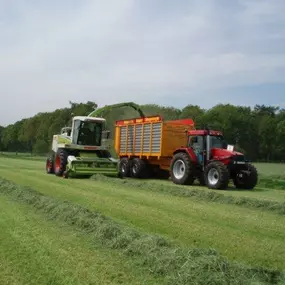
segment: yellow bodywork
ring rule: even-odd
[[[190,129],[194,129],[194,124],[190,125],[185,125],[185,123],[178,123],[181,121],[164,121],[158,116],[152,117],[120,121],[116,122],[115,139],[115,150],[119,157],[137,157],[149,159],[149,162],[155,161],[155,164],[160,164],[164,161],[166,168],[169,166],[169,158],[171,158],[176,149],[187,145],[187,133]]]

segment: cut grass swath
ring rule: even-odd
[[[39,211],[45,214],[48,219],[63,221],[91,235],[108,248],[115,249],[132,258],[134,265],[142,266],[150,271],[154,275],[164,277],[166,284],[246,284],[280,284],[285,281],[285,277],[283,272],[270,270],[263,268],[255,268],[228,261],[226,258],[218,254],[215,250],[209,249],[184,249],[176,247],[160,236],[156,236],[145,234],[131,228],[120,225],[116,223],[111,219],[98,212],[91,211],[83,207],[67,202],[62,202],[52,198],[45,196],[30,188],[23,187],[3,179],[0,179],[0,192],[10,197],[19,202],[29,204]]]
[[[95,175],[90,178],[94,180],[105,181],[111,183],[117,184],[119,183],[131,189],[135,187],[145,189],[150,189],[155,192],[159,192],[173,195],[174,196],[194,198],[199,199],[204,201],[215,202],[226,204],[238,205],[250,208],[264,210],[277,213],[281,215],[285,215],[285,203],[267,200],[264,200],[246,197],[238,197],[227,195],[213,191],[203,190],[203,188],[198,189],[188,188],[170,184],[169,185],[163,184],[155,184],[155,188],[152,183],[146,180],[142,181],[131,179],[123,179],[113,178],[101,175]]]

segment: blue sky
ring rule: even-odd
[[[16,0],[12,1],[0,0],[0,125],[6,125],[25,117],[29,117],[39,112],[51,111],[68,105],[69,100],[79,102],[91,100],[101,105],[132,100],[139,103],[152,103],[182,107],[188,104],[197,104],[204,108],[209,108],[218,103],[232,103],[238,105],[270,104],[285,107],[285,0],[202,0],[152,0],[56,1]]]

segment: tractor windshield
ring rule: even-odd
[[[96,146],[100,146],[102,137],[103,125],[101,122],[91,121],[80,121],[80,125],[78,121],[77,124],[78,138],[77,143],[80,145]]]
[[[223,136],[210,136],[211,148],[218,148],[223,149],[227,148],[227,143],[224,139]]]

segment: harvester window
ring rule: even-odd
[[[102,123],[95,122],[91,121],[88,122],[84,121],[86,122],[81,122],[78,139],[78,144],[82,145],[99,146],[101,145],[102,130],[103,128]]]

